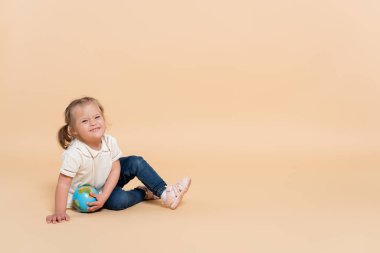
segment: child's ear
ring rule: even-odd
[[[68,126],[68,132],[70,136],[74,136],[75,137],[77,133],[76,132],[71,126]]]

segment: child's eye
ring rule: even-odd
[[[82,120],[82,123],[85,123],[89,120]]]
[[[100,115],[98,116],[96,116],[95,119],[97,119],[101,117]]]

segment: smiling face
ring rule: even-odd
[[[89,102],[82,105],[75,106],[72,111],[73,121],[71,125],[71,133],[77,138],[85,143],[89,146],[94,149],[100,149],[101,145],[101,139],[104,134],[106,129],[103,115],[98,105],[92,102]]]

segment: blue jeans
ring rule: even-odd
[[[119,159],[121,167],[120,177],[118,182],[116,186],[112,192],[110,196],[104,205],[104,208],[112,210],[122,210],[132,206],[144,200],[145,196],[145,191],[141,189],[135,188],[135,189],[126,191],[122,189],[129,181],[136,177],[151,191],[157,196],[161,196],[162,192],[166,189],[166,183],[142,157],[136,156],[127,156]]]

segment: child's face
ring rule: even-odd
[[[105,122],[103,116],[99,107],[94,103],[89,102],[83,105],[79,105],[74,108],[72,112],[73,120],[72,130],[72,134],[87,144],[95,145],[99,144],[103,135],[105,131]]]

